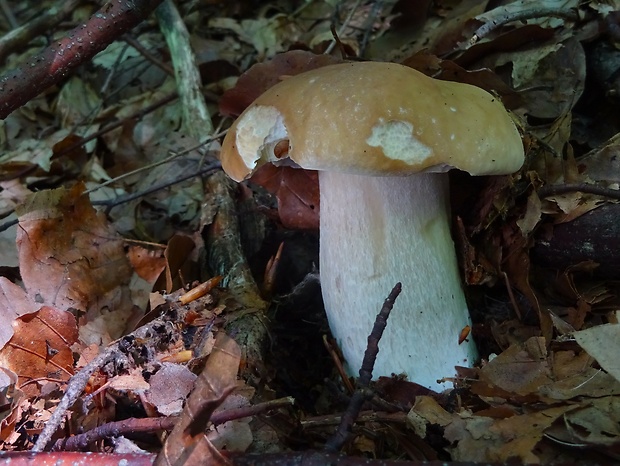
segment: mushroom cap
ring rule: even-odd
[[[408,175],[423,171],[445,171],[453,167],[477,175],[505,174],[517,171],[524,161],[523,145],[516,126],[498,98],[479,88],[471,85],[434,79],[404,65],[380,62],[353,62],[326,66],[284,79],[257,98],[235,121],[224,140],[221,153],[222,167],[237,182],[248,177],[261,165],[268,162],[297,165],[303,168],[380,176]]]

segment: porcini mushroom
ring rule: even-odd
[[[381,304],[395,283],[402,282],[401,293],[383,335],[373,376],[405,373],[412,381],[433,389],[447,388],[438,379],[455,376],[456,365],[472,365],[478,352],[471,338],[459,344],[459,334],[470,322],[450,230],[447,169],[456,168],[477,176],[517,172],[525,159],[520,134],[499,99],[475,86],[432,79],[408,67],[392,63],[355,62],[327,66],[285,79],[261,95],[235,120],[222,145],[221,160],[224,170],[237,181],[247,178],[263,163],[285,164],[319,171],[320,199],[320,270],[323,295],[331,331],[342,349],[350,374],[359,370],[370,330]]]

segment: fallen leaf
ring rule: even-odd
[[[254,173],[251,180],[274,194],[278,202],[278,212],[280,220],[285,228],[298,229],[318,229],[320,210],[320,198],[318,182],[318,172],[309,170],[301,170],[289,167],[277,167],[271,164],[265,164]]]
[[[279,82],[287,76],[291,76],[320,67],[341,62],[342,61],[330,55],[318,54],[300,50],[294,50],[275,55],[272,59],[262,63],[255,64],[240,76],[235,86],[224,93],[219,103],[220,112],[226,116],[238,116],[260,95],[268,89]]]
[[[73,374],[73,353],[70,346],[77,341],[78,333],[76,319],[70,312],[53,308],[48,306],[43,306],[39,312],[20,317],[13,324],[15,333],[11,339],[0,352],[0,365],[15,372],[19,376],[20,389],[29,397],[39,395],[39,385],[49,380],[56,381],[67,381]]]
[[[546,429],[554,423],[556,419],[575,407],[570,405],[543,409],[537,412],[513,416],[498,420],[473,416],[454,421],[445,428],[445,436],[448,441],[455,442],[457,446],[449,448],[453,461],[463,461],[501,463],[517,460],[521,463],[538,463],[540,459],[536,456],[535,447],[543,437]]]
[[[546,385],[552,382],[550,369],[546,356],[545,339],[541,337],[532,337],[522,344],[513,344],[483,367],[480,372],[480,381],[496,386],[509,392],[521,395],[536,393],[541,386]]]
[[[150,388],[146,395],[148,401],[154,405],[161,414],[168,416],[181,413],[186,398],[193,388],[197,376],[184,366],[165,362],[159,370],[149,380]]]
[[[571,435],[574,441],[578,443],[587,442],[585,443],[603,446],[610,446],[618,444],[620,440],[620,397],[614,396],[611,396],[598,399],[585,400],[580,408],[575,409],[564,416],[565,424],[567,430]]]
[[[134,245],[129,248],[128,257],[135,272],[142,278],[151,284],[153,284],[157,279],[166,266],[166,261],[163,255],[163,248],[151,250],[141,246]]]
[[[6,324],[0,326],[0,349],[4,347],[6,343],[10,340],[14,333],[13,325],[7,325],[13,323],[16,318],[26,314],[30,314],[38,311],[41,306],[33,301],[24,290],[4,277],[0,277],[0,320]]]
[[[21,275],[28,293],[39,302],[62,309],[76,308],[85,311],[94,305],[103,307],[106,294],[129,280],[131,272],[130,266],[125,254],[123,240],[108,223],[104,215],[94,210],[84,192],[83,185],[78,184],[69,190],[63,188],[35,193],[17,209],[20,225],[17,238],[19,251]]]
[[[581,347],[600,364],[600,366],[617,380],[620,381],[620,360],[617,355],[620,355],[620,324],[606,324],[600,325],[573,333],[574,338]]]

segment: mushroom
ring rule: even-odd
[[[221,153],[222,168],[236,181],[244,180],[265,162],[319,170],[320,202],[320,268],[322,291],[330,328],[343,353],[350,375],[360,369],[370,329],[385,297],[396,282],[402,282],[402,290],[383,335],[373,375],[406,374],[409,379],[434,390],[448,388],[448,384],[437,380],[456,375],[455,366],[471,366],[478,355],[472,339],[458,343],[461,330],[471,323],[450,231],[448,169],[457,168],[473,175],[507,174],[517,171],[525,159],[520,134],[506,110],[497,98],[476,86],[433,79],[401,64],[374,62],[354,62],[327,66],[284,79],[256,99],[234,122],[224,140]]]

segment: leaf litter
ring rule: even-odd
[[[328,330],[313,287],[297,287],[315,269],[318,208],[317,174],[270,169],[257,174],[236,197],[244,252],[259,285],[271,257],[279,256],[267,320],[274,337],[270,354],[256,360],[222,332],[240,333],[242,316],[257,312],[224,280],[219,287],[213,255],[220,253],[204,231],[219,228],[218,201],[196,174],[216,170],[217,137],[204,146],[181,132],[182,111],[170,71],[164,38],[151,21],[131,33],[133,43],[120,39],[56,88],[31,101],[4,120],[0,169],[0,205],[3,219],[19,222],[1,241],[0,310],[6,322],[0,333],[1,402],[0,440],[4,450],[29,450],[61,402],[68,380],[102,355],[111,355],[89,373],[54,440],[96,431],[117,420],[181,415],[171,438],[183,439],[216,464],[229,464],[228,452],[286,454],[291,449],[321,449],[345,405],[331,387],[340,386],[319,335]],[[478,367],[462,370],[453,393],[423,393],[414,381],[379,380],[376,399],[358,419],[344,451],[351,456],[508,463],[609,462],[620,456],[617,271],[609,263],[617,260],[618,234],[596,241],[608,218],[618,218],[618,97],[609,63],[618,63],[618,2],[528,1],[493,3],[479,0],[426,2],[343,2],[314,1],[268,3],[257,14],[250,2],[211,2],[201,10],[183,9],[214,123],[222,129],[266,88],[291,75],[343,59],[342,52],[366,59],[400,61],[434,77],[475,84],[499,95],[522,127],[527,163],[518,174],[474,181],[461,173],[451,175],[456,238],[474,322],[472,333],[484,358]],[[176,462],[182,453],[160,434],[140,439],[126,432],[134,445]],[[234,414],[290,396],[297,401],[236,418]],[[101,438],[86,443],[91,450],[122,453],[120,445]],[[207,283],[191,302],[177,300],[200,282]],[[215,427],[206,422],[215,415],[231,418]],[[10,63],[29,57],[29,49],[11,55]],[[86,18],[86,6],[74,13],[73,22]],[[24,20],[26,0],[15,11]],[[300,363],[298,354],[312,355]]]

